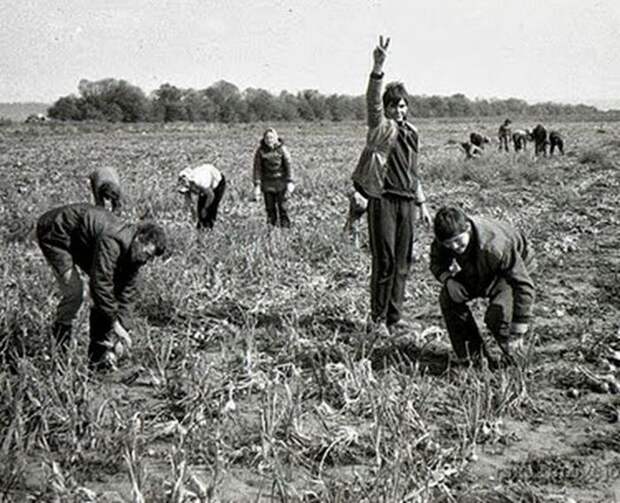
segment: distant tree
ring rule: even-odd
[[[243,98],[246,104],[247,115],[246,119],[250,122],[257,121],[282,120],[282,113],[277,99],[267,91],[262,89],[247,88],[243,94]]]
[[[307,121],[326,120],[337,121],[365,119],[366,104],[364,95],[353,96],[334,94],[326,96],[314,89],[307,89],[294,94],[283,90],[277,97],[264,89],[248,88],[242,94],[234,83],[221,80],[202,90],[182,89],[165,82],[147,98],[141,89],[123,80],[109,78],[97,81],[81,80],[78,86],[79,96],[71,95],[59,98],[48,110],[49,117],[60,120],[87,120],[136,122],[147,120],[167,122],[174,121],[240,122],[253,121]],[[467,117],[490,116],[510,117],[523,116],[549,117],[564,116],[595,117],[616,117],[620,112],[605,114],[591,106],[558,104],[549,102],[530,105],[523,100],[514,98],[502,99],[470,99],[460,92],[449,96],[409,96],[409,108],[411,117]]]
[[[343,95],[333,94],[326,98],[325,105],[328,109],[329,117],[332,121],[342,121],[350,119],[354,116],[351,97]]]
[[[183,92],[182,101],[185,108],[188,120],[194,122],[199,121],[214,122],[218,120],[218,108],[207,94],[205,89],[197,91],[192,89],[188,89]]]
[[[224,80],[220,80],[207,88],[205,92],[218,108],[218,120],[222,122],[231,122],[244,121],[247,114],[247,110],[243,101],[238,87],[231,83]]]
[[[64,97],[59,98],[47,111],[49,117],[57,120],[66,121],[68,120],[79,121],[84,119],[82,110],[80,106],[80,99],[74,95],[69,95]]]
[[[154,120],[166,122],[183,121],[188,120],[188,115],[186,107],[183,101],[184,92],[180,89],[172,85],[165,83],[153,92],[152,103],[152,116]]]
[[[297,97],[291,93],[286,91],[282,91],[277,99],[279,108],[281,114],[282,120],[289,121],[295,121],[300,119],[299,108],[299,102]]]
[[[300,92],[298,95],[300,105],[304,107],[303,113],[300,108],[300,116],[307,120],[323,120],[328,119],[328,109],[325,96],[321,95],[317,90],[312,90],[308,89]]]
[[[83,79],[79,82],[78,89],[83,101],[89,105],[88,109],[94,108],[98,112],[89,114],[110,121],[136,122],[145,120],[148,116],[149,106],[148,100],[141,89],[128,83],[127,81],[108,78],[97,81],[90,81]]]

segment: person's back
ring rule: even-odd
[[[90,272],[92,259],[99,239],[104,235],[119,242],[121,247],[125,252],[129,247],[133,236],[130,225],[124,224],[122,220],[104,209],[85,203],[75,203],[52,209],[41,216],[38,225],[38,232],[47,231],[47,241],[70,252],[76,264],[86,272]]]
[[[556,148],[558,149],[561,154],[564,154],[564,143],[563,138],[560,132],[553,130],[549,134],[550,155],[553,155]]]
[[[119,175],[114,168],[107,166],[98,167],[90,173],[89,178],[94,199],[96,205],[105,208],[108,201],[110,203],[112,211],[116,213],[120,212],[122,204],[122,193]]]
[[[546,150],[548,142],[547,135],[547,130],[542,124],[538,124],[532,131],[532,137],[534,141],[535,145],[535,155],[541,154],[546,155]]]
[[[215,189],[219,184],[222,178],[222,173],[212,164],[204,163],[197,166],[185,168],[179,174],[179,191],[184,192],[188,191],[197,192],[205,191],[211,189]]]
[[[130,340],[127,330],[130,326],[130,306],[134,301],[137,290],[136,282],[139,269],[151,259],[164,253],[166,248],[165,230],[153,222],[141,222],[135,225],[126,224],[116,216],[102,208],[82,203],[58,207],[43,214],[37,222],[37,239],[40,249],[53,271],[60,289],[61,298],[57,308],[52,333],[59,347],[65,348],[71,335],[73,322],[84,299],[84,288],[78,269],[87,274],[90,280],[90,292],[93,303],[90,313],[90,343],[88,351],[90,364],[96,366],[103,362],[114,363],[115,351],[110,349],[112,332],[126,341]]]
[[[489,137],[476,132],[472,132],[471,134],[470,132],[470,143],[473,145],[482,149],[484,148],[484,145],[490,143],[490,141]]]

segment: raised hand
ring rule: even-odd
[[[384,63],[387,56],[387,51],[390,41],[389,37],[384,38],[382,35],[379,38],[379,44],[375,48],[373,52],[374,71],[381,71]]]

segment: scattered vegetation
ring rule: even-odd
[[[369,254],[364,246],[357,250],[340,232],[347,208],[348,178],[365,140],[363,124],[277,124],[292,152],[298,189],[290,203],[294,226],[290,232],[267,232],[262,205],[251,202],[251,159],[264,125],[52,125],[40,129],[17,124],[7,128],[0,156],[0,172],[10,173],[10,182],[0,185],[3,258],[0,268],[0,501],[94,501],[199,502],[211,501],[448,502],[556,501],[559,495],[579,501],[610,501],[618,470],[617,413],[619,395],[594,386],[592,379],[619,375],[612,350],[620,350],[619,307],[610,278],[617,272],[619,185],[616,166],[619,152],[588,123],[562,124],[572,156],[532,159],[532,152],[503,154],[489,146],[483,158],[466,162],[458,151],[444,148],[446,137],[467,134],[472,124],[420,121],[422,170],[433,210],[449,200],[472,212],[508,219],[530,235],[539,265],[534,275],[538,287],[531,363],[523,369],[455,368],[436,302],[439,287],[428,271],[429,232],[420,228],[415,245],[416,263],[408,286],[405,325],[393,340],[381,341],[371,354],[360,355],[358,342],[368,309]],[[87,174],[100,162],[116,167],[125,182],[129,197],[127,218],[134,220],[147,213],[167,225],[175,246],[172,254],[146,268],[137,309],[133,351],[117,373],[89,377],[86,367],[87,310],[80,313],[72,346],[66,355],[58,355],[50,343],[48,328],[56,303],[54,280],[31,236],[32,223],[49,206],[88,199]],[[197,235],[175,191],[176,174],[190,162],[214,161],[230,181],[214,231]],[[602,151],[608,160],[588,171],[580,161]],[[476,129],[494,131],[495,124],[476,125]],[[482,305],[476,302],[474,312],[481,323]]]

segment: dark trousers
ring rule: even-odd
[[[535,156],[537,156],[541,154],[544,156],[548,155],[547,154],[547,141],[536,141],[535,144]]]
[[[504,150],[508,152],[509,150],[509,136],[500,136],[499,139],[499,149],[500,151]]]
[[[553,155],[556,148],[559,150],[560,154],[564,155],[563,141],[561,140],[555,140],[557,141],[552,141],[550,144],[550,155]]]
[[[265,192],[263,193],[268,222],[270,225],[282,227],[286,228],[290,228],[291,224],[288,213],[288,202],[286,196],[286,190],[275,192]]]
[[[376,322],[385,322],[388,326],[400,321],[404,300],[406,280],[413,260],[413,253],[414,222],[416,210],[413,200],[390,195],[379,198],[370,198],[368,205],[368,228],[372,258],[371,282],[370,286],[371,294],[371,318]]]
[[[441,309],[446,325],[452,346],[458,357],[476,356],[481,353],[483,342],[477,325],[467,303],[457,303],[452,300],[445,285],[441,291],[439,299]],[[513,290],[504,279],[499,279],[488,294],[489,303],[484,320],[489,330],[498,342],[506,342],[509,338],[510,324],[512,320],[513,302]]]
[[[207,196],[203,194],[198,194],[197,207],[198,218],[197,227],[198,229],[207,228],[212,229],[216,220],[220,202],[224,194],[226,186],[226,181],[223,175],[221,180],[217,187],[214,190],[214,196],[213,200],[209,206],[205,208],[207,200]]]

